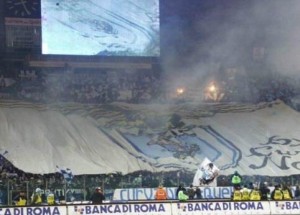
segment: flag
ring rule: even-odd
[[[1,166],[4,161],[5,155],[9,152],[6,150],[0,150],[0,164]]]
[[[217,180],[215,180],[219,173],[219,168],[214,164],[213,163],[213,167],[210,171],[209,168],[209,164],[212,163],[208,158],[205,158],[200,165],[197,170],[194,176],[193,182],[193,186],[199,186],[203,184],[201,182],[202,178],[209,179],[211,179],[211,182],[208,184],[206,185],[213,186],[217,186],[216,181]]]
[[[56,166],[57,170],[58,173],[62,174],[65,180],[69,183],[72,181],[73,177],[74,177],[72,172],[71,169],[67,168],[63,169],[65,168],[61,168],[58,166]]]
[[[1,152],[1,156],[3,156],[7,154],[9,152],[7,150],[3,150],[5,151]],[[1,151],[2,151],[2,150],[1,149]]]

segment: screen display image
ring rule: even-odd
[[[159,0],[41,0],[42,26],[42,54],[61,55],[86,55],[90,56],[94,55],[105,56],[136,56],[155,57],[160,55],[159,32]]]

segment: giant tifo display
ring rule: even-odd
[[[297,174],[299,170],[297,152],[299,148],[299,136],[297,126],[300,122],[299,113],[281,102],[263,103],[256,105],[242,105],[238,107],[232,104],[215,105],[211,116],[203,116],[208,114],[205,105],[190,105],[187,111],[185,105],[152,105],[132,104],[92,105],[85,106],[73,103],[67,106],[52,106],[53,110],[48,106],[37,106],[33,103],[15,102],[0,104],[1,134],[6,137],[6,141],[1,140],[1,150],[8,151],[4,156],[18,168],[26,172],[40,174],[49,174],[57,171],[56,166],[70,168],[74,175],[91,174],[109,174],[117,171],[127,174],[141,170],[162,172],[175,171],[182,175],[174,176],[174,181],[182,179],[183,175],[182,170],[189,171],[195,174],[205,157],[212,161],[220,170],[219,175],[231,175],[236,170],[243,175],[256,175],[276,177]],[[39,169],[32,160],[34,155],[39,161]],[[22,136],[25,131],[29,132],[25,140]],[[285,130],[279,129],[285,121]],[[39,129],[29,125],[39,125]],[[55,156],[55,160],[49,152],[50,150]],[[180,117],[176,117],[175,113],[180,113]],[[289,153],[288,159],[283,153]],[[82,150],[81,143],[85,144]],[[192,178],[188,183],[193,183]],[[191,117],[197,117],[196,121]],[[154,128],[152,122],[156,122]],[[18,153],[22,150],[22,156]],[[18,122],[13,124],[8,122]],[[256,132],[258,130],[265,132]],[[63,143],[63,147],[59,146]]]

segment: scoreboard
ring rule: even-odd
[[[21,18],[15,18],[5,17],[5,29],[6,47],[8,51],[19,51],[23,49],[26,50],[36,50],[40,49],[41,45],[41,32],[40,21],[39,19]]]
[[[40,0],[5,0],[4,7],[4,18],[5,40],[5,47],[7,52],[33,51],[40,52],[41,46],[41,18]]]

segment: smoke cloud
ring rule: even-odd
[[[231,67],[247,67],[243,72],[254,72],[246,70],[248,67],[260,60],[267,70],[276,73],[286,76],[292,76],[299,75],[300,67],[300,25],[298,24],[300,19],[300,1],[294,0],[283,1],[281,0],[249,0],[245,1],[235,0],[202,0],[184,1],[176,0],[171,2],[167,1],[161,1],[162,57],[162,67],[167,77],[174,76],[184,73],[186,84],[190,84],[191,80],[200,79],[204,78],[213,74],[222,68]],[[262,58],[258,60],[254,58]]]

